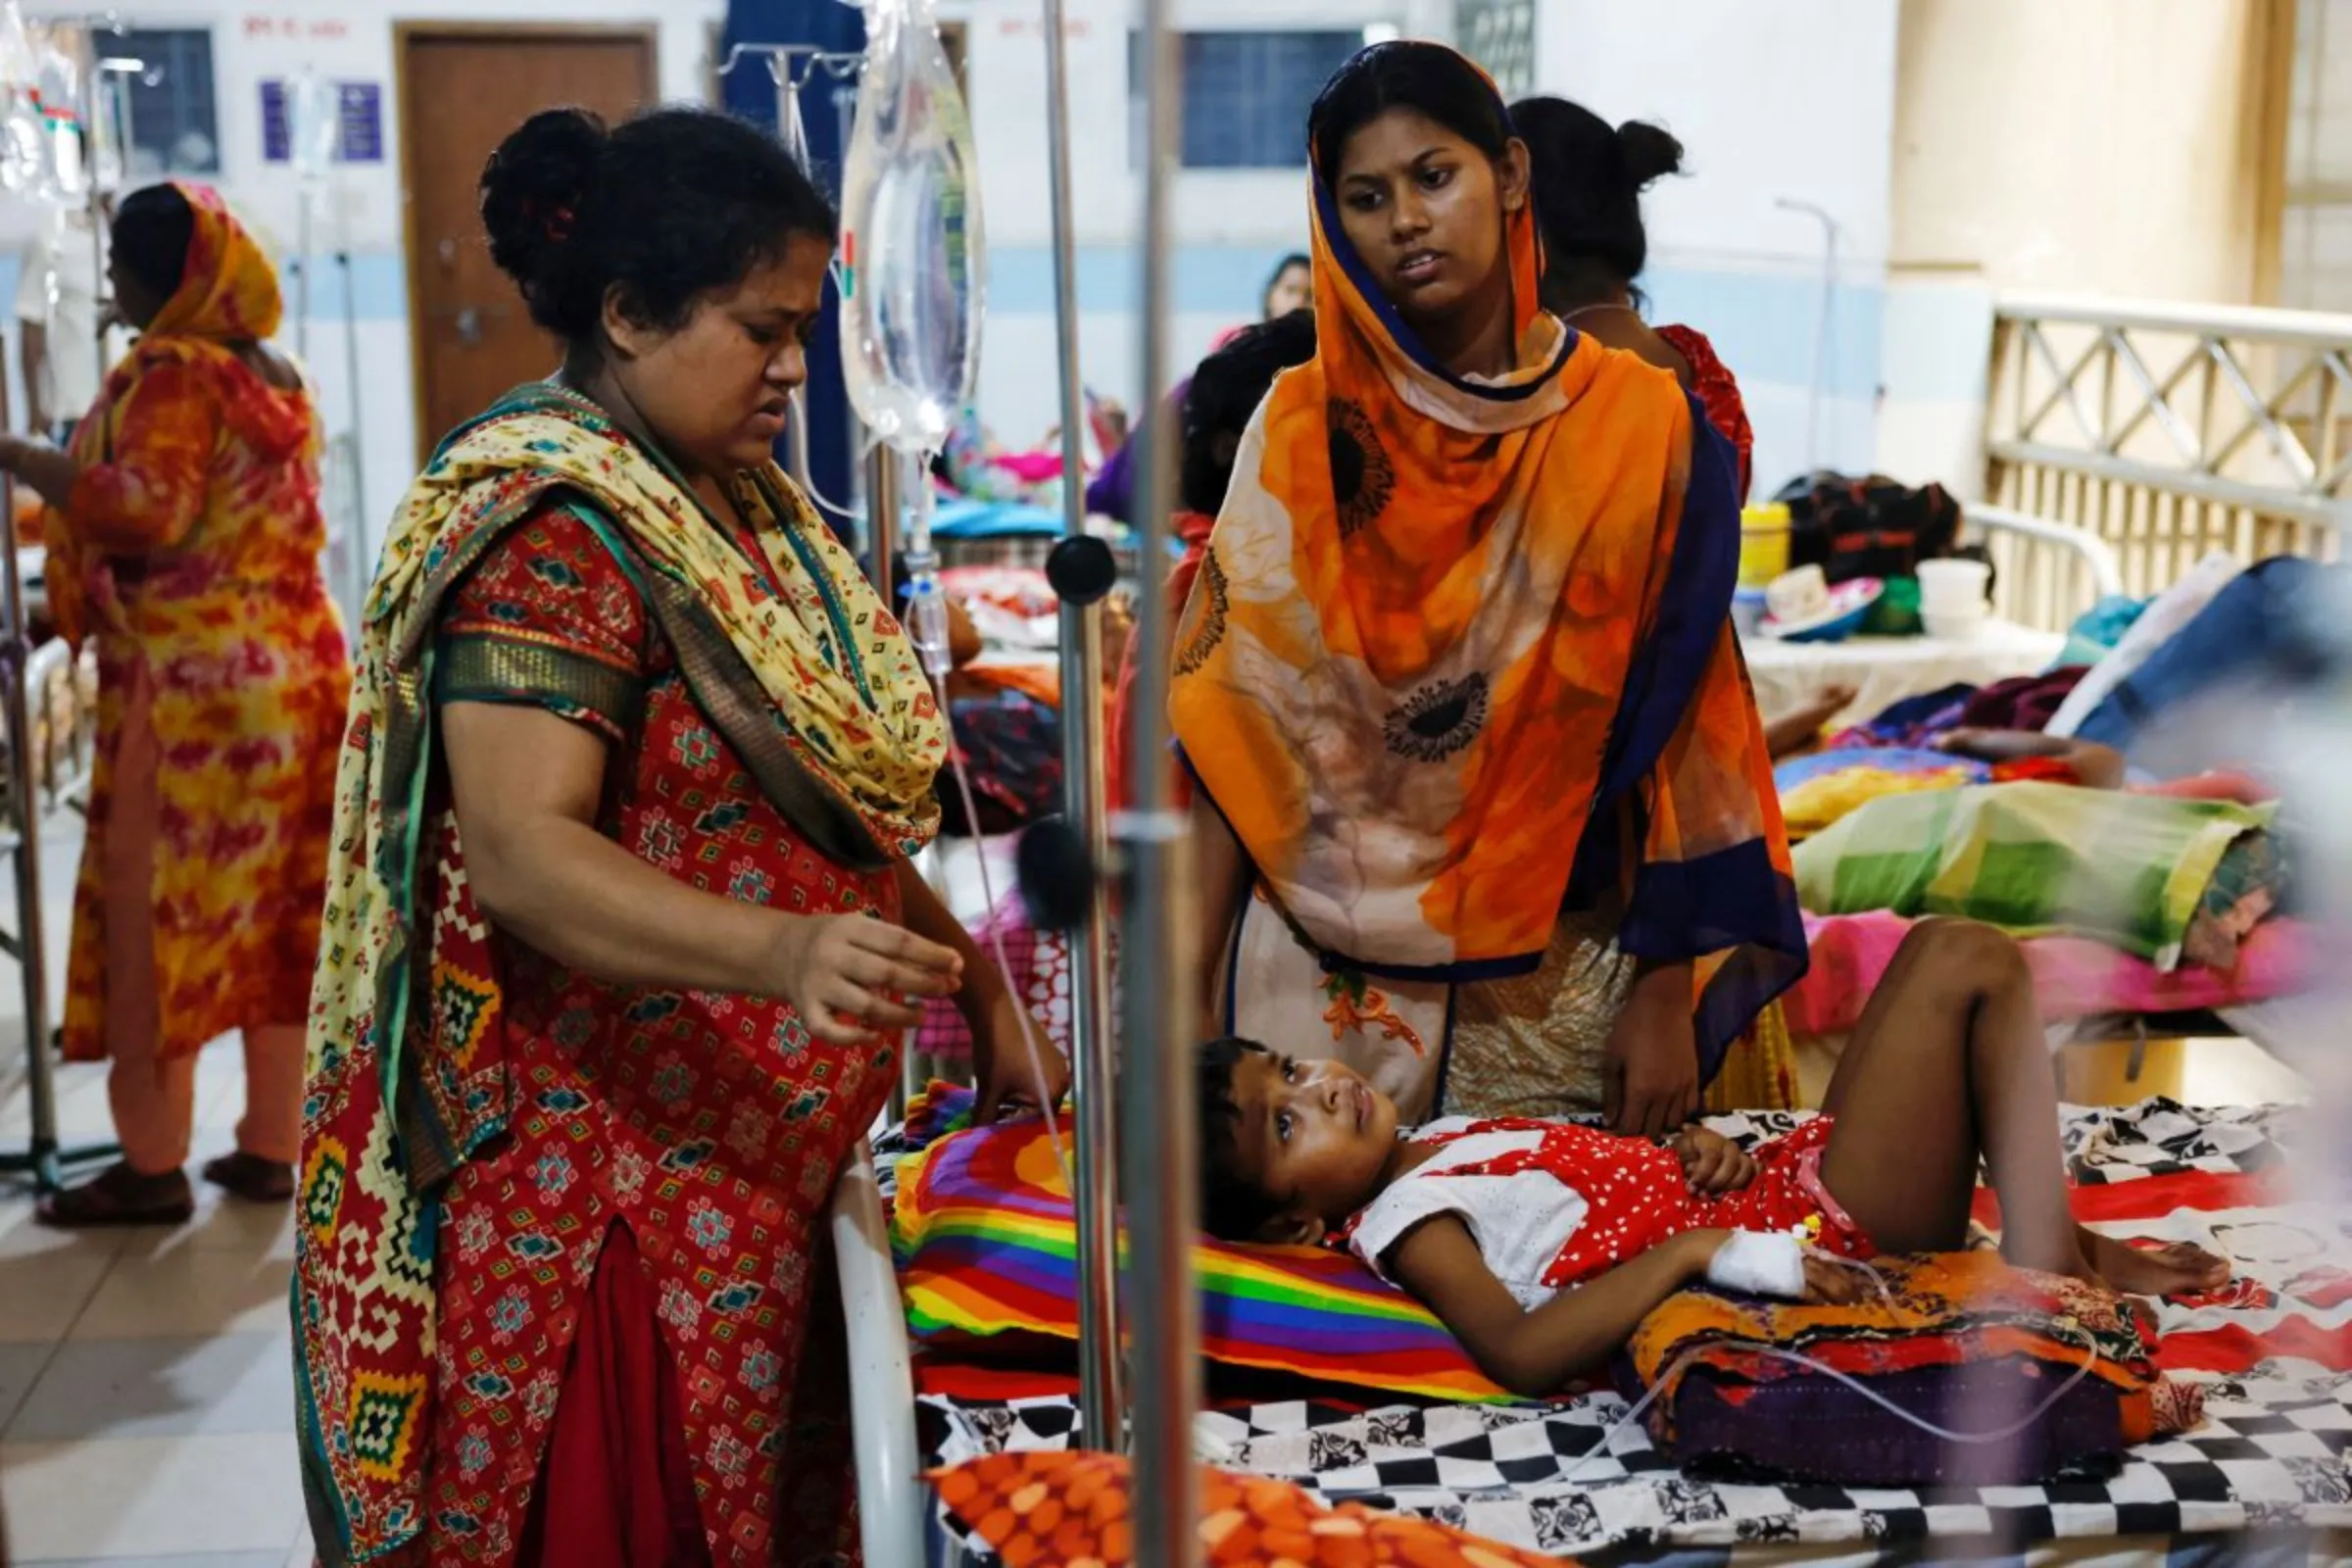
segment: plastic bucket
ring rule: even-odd
[[[1739,585],[1744,588],[1761,589],[1788,570],[1790,518],[1787,504],[1773,503],[1744,508],[1741,516]]]

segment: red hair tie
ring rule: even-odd
[[[553,243],[563,243],[570,238],[575,220],[574,211],[570,205],[559,205],[543,214],[537,199],[526,199],[522,204],[522,214],[525,219],[540,222],[544,238]]]

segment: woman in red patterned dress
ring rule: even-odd
[[[1532,184],[1545,243],[1543,304],[1581,332],[1672,371],[1699,399],[1715,428],[1730,444],[1737,458],[1737,495],[1743,501],[1749,491],[1752,433],[1736,379],[1702,334],[1685,325],[1650,326],[1642,318],[1637,281],[1647,263],[1647,241],[1641,212],[1641,194],[1655,180],[1681,172],[1683,149],[1674,136],[1658,126],[1636,121],[1614,127],[1581,106],[1553,97],[1536,97],[1511,106],[1512,125],[1530,147]]]
[[[566,352],[558,379],[518,390],[446,441],[404,504],[367,611],[313,1022],[297,1299],[306,1481],[317,1540],[327,1562],[610,1565],[758,1564],[855,1558],[836,1397],[839,1359],[808,1348],[827,1313],[819,1221],[845,1156],[876,1116],[895,1074],[893,1043],[926,997],[956,995],[973,1027],[986,1101],[1061,1093],[1060,1060],[1027,1061],[1018,1007],[906,860],[933,832],[946,730],[906,637],[769,456],[821,302],[834,215],[783,150],[746,125],[696,111],[661,111],[611,131],[578,111],[539,115],[499,148],[481,182],[492,254]]]

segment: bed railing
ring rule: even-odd
[[[876,1171],[868,1144],[859,1142],[838,1180],[828,1216],[846,1323],[852,1408],[852,1434],[864,1559],[870,1565],[924,1564],[926,1490],[921,1480],[909,1346]]]
[[[1997,301],[1986,416],[1987,497],[1992,509],[2070,529],[2110,547],[2124,591],[2141,597],[2161,592],[2211,551],[2226,550],[2248,562],[2280,553],[2335,561],[2352,512],[2352,316],[2014,295]],[[2029,569],[2003,573],[2020,593],[2042,594]],[[2052,625],[2022,603],[2001,607],[2015,618]]]
[[[2053,631],[2062,631],[2102,597],[2124,592],[2119,560],[2114,549],[2104,540],[2082,528],[1997,507],[1979,504],[1966,507],[1964,542],[1986,546],[1994,567],[1993,601],[1996,613],[2018,624]]]

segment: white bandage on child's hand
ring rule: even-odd
[[[1803,1243],[1788,1233],[1735,1230],[1710,1258],[1706,1272],[1707,1282],[1719,1288],[1788,1299],[1801,1299],[1806,1294]]]

